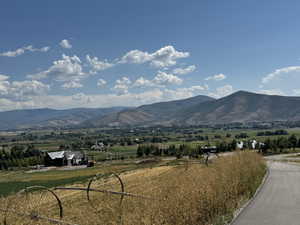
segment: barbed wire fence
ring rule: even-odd
[[[79,225],[77,224],[64,221],[64,210],[62,202],[59,196],[55,191],[81,191],[86,192],[86,199],[89,206],[97,213],[101,212],[97,209],[97,205],[92,201],[91,192],[120,196],[118,207],[118,224],[121,225],[123,224],[123,212],[122,207],[125,197],[129,197],[133,198],[149,200],[159,200],[152,197],[133,193],[125,191],[125,187],[124,182],[120,176],[116,173],[111,173],[111,177],[117,179],[120,186],[120,191],[111,190],[98,188],[92,188],[92,184],[97,181],[104,179],[108,174],[97,174],[92,177],[88,182],[86,187],[60,187],[48,188],[44,186],[30,186],[20,191],[14,195],[16,199],[25,198],[25,205],[29,205],[30,200],[29,193],[31,193],[35,190],[41,191],[41,195],[40,200],[45,193],[49,193],[56,202],[57,214],[58,219],[46,216],[39,212],[39,208],[36,208],[24,210],[15,209],[13,206],[13,201],[8,201],[5,208],[0,207],[0,212],[2,212],[3,219],[2,222],[3,225],[13,225],[8,222],[9,216],[18,217],[24,217],[28,218],[32,221],[46,221],[53,224],[70,225]],[[206,152],[202,160],[198,161],[197,164],[205,164],[207,167],[209,164],[209,158],[213,153],[216,157],[220,156],[216,153]],[[187,161],[183,164],[186,172],[191,164],[195,164],[197,163]]]
[[[92,188],[92,183],[102,179],[107,175],[103,174],[97,174],[92,178],[89,181],[86,187],[57,187],[50,189],[46,187],[42,186],[29,186],[15,194],[16,199],[22,198],[26,199],[24,205],[29,205],[30,200],[28,196],[32,191],[37,190],[41,191],[41,196],[46,193],[48,193],[55,199],[56,203],[57,211],[57,215],[58,219],[46,216],[40,213],[38,208],[33,209],[21,210],[15,209],[13,206],[13,201],[9,201],[3,209],[0,205],[0,211],[3,215],[2,225],[13,225],[8,222],[9,216],[18,217],[24,217],[28,218],[32,221],[46,221],[53,224],[70,225],[79,225],[62,220],[64,219],[64,210],[62,202],[59,196],[55,191],[59,190],[66,191],[82,191],[86,192],[86,198],[89,205],[92,208],[98,213],[97,206],[93,202],[90,193],[93,192],[121,196],[118,205],[118,209],[119,213],[118,218],[118,225],[124,224],[122,220],[123,216],[122,206],[125,197],[137,198],[141,199],[150,200],[154,200],[154,198],[133,193],[126,192],[124,183],[121,177],[116,173],[112,173],[112,177],[116,178],[120,186],[121,190],[117,191],[110,190],[97,188]]]

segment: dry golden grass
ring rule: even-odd
[[[86,193],[81,191],[55,191],[64,204],[64,220],[74,224],[87,225],[105,224],[142,225],[178,225],[195,225],[224,224],[245,199],[247,199],[253,194],[260,183],[265,173],[265,164],[262,158],[256,153],[244,152],[229,156],[218,158],[208,167],[198,164],[189,165],[188,169],[184,166],[170,166],[139,170],[120,175],[125,185],[125,191],[145,196],[150,196],[152,200],[130,197],[125,197],[120,207],[120,196],[91,192],[91,202],[87,202]],[[41,193],[35,193],[29,194],[27,201],[24,197],[11,196],[1,201],[1,208],[11,202],[11,208],[25,212],[35,211],[40,214],[53,218],[59,218],[55,200],[49,193],[41,197]],[[110,178],[105,181],[98,181],[92,184],[92,188],[106,189],[120,191],[120,186],[115,178]],[[11,214],[8,217],[8,225],[35,224],[49,224],[43,220],[35,221]]]

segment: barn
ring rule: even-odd
[[[45,165],[48,166],[72,166],[85,164],[86,161],[85,156],[82,152],[76,151],[58,151],[54,152],[47,152],[46,156],[45,157]]]

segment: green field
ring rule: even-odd
[[[194,128],[178,128],[174,129],[168,128],[164,130],[150,128],[134,132],[127,130],[83,129],[82,130],[62,131],[57,132],[51,131],[35,132],[37,131],[30,131],[26,133],[2,133],[1,138],[1,143],[2,151],[9,151],[13,146],[20,145],[25,147],[32,143],[38,150],[47,151],[58,151],[61,144],[71,146],[74,144],[81,144],[76,150],[81,150],[89,157],[87,159],[102,163],[91,168],[81,169],[77,169],[69,171],[55,170],[43,172],[38,172],[28,173],[29,168],[15,167],[8,169],[16,171],[8,171],[0,170],[0,196],[9,194],[20,190],[27,186],[36,185],[41,185],[51,187],[85,181],[97,173],[110,173],[113,171],[120,172],[141,167],[131,161],[136,158],[138,145],[134,140],[142,140],[141,145],[161,144],[166,146],[175,145],[178,147],[183,144],[194,149],[199,146],[208,145],[217,145],[218,143],[225,142],[230,143],[234,138],[237,142],[242,140],[246,141],[255,139],[263,143],[267,139],[277,139],[281,137],[287,138],[294,133],[300,139],[300,128],[285,129],[289,135],[256,136],[258,132],[273,131],[280,129],[232,129]],[[96,141],[102,141],[107,143],[107,152],[95,151],[90,149],[88,142],[93,144]],[[275,154],[289,152],[299,152],[299,145],[294,151],[292,148],[281,149],[270,154]],[[246,138],[235,138],[242,133],[248,134]],[[162,140],[161,142],[153,141],[155,138]],[[127,144],[129,139],[131,144]]]
[[[119,173],[143,167],[134,163],[119,162],[119,163],[110,164],[104,163],[104,164],[89,168],[70,170],[54,170],[39,172],[28,173],[28,171],[7,171],[9,172],[0,171],[0,196],[5,196],[9,194],[14,193],[26,187],[36,185],[40,185],[48,187],[52,187],[76,183],[86,182],[90,178],[99,173],[104,174],[110,174],[113,172]]]

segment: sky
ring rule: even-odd
[[[187,98],[198,95],[206,95],[216,98],[221,98],[239,90],[249,91],[257,93],[300,96],[300,2],[296,0],[228,0],[224,1],[210,0],[191,0],[187,1],[177,0],[96,0],[80,1],[54,0],[50,1],[30,0],[3,0],[0,9],[0,111],[37,108],[49,108],[62,109],[82,107],[102,108],[116,106],[136,106],[156,102]]]

